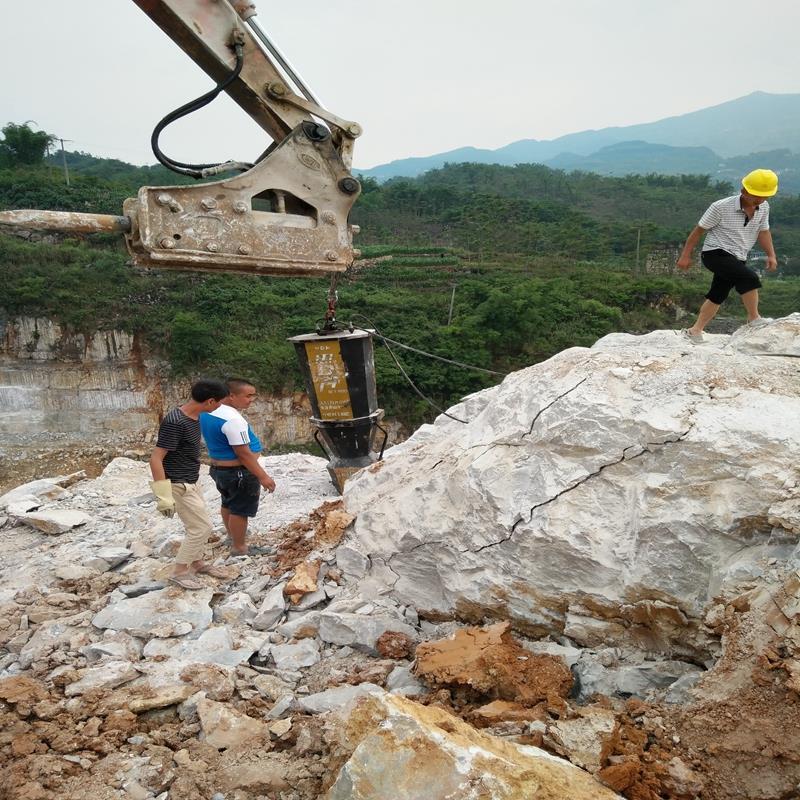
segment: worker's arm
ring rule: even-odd
[[[777,259],[774,248],[770,230],[766,229],[759,232],[757,240],[759,245],[765,253],[767,257],[767,271],[775,271],[777,268]]]
[[[265,471],[259,463],[256,455],[250,448],[249,444],[245,445],[231,445],[237,458],[247,470],[257,477],[261,486],[269,492],[273,492],[275,488],[275,482]]]
[[[682,270],[688,270],[691,266],[691,262],[692,253],[702,237],[707,231],[698,225],[691,232],[687,238],[683,250],[676,263],[677,267]]]
[[[166,480],[166,476],[163,464],[163,460],[169,451],[162,447],[155,447],[151,455],[149,462],[151,473],[154,481]]]

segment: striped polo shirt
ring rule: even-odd
[[[200,425],[198,420],[192,419],[177,408],[168,413],[160,424],[156,446],[168,451],[162,461],[166,478],[177,483],[194,483],[198,481],[200,465]]]
[[[698,225],[708,231],[702,249],[704,251],[722,249],[743,262],[756,242],[760,232],[769,229],[769,204],[765,200],[754,212],[750,220],[742,208],[740,195],[736,195],[713,202],[700,219]]]

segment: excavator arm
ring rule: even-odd
[[[359,253],[352,248],[352,236],[358,229],[348,223],[349,213],[360,191],[360,184],[351,174],[353,142],[361,133],[359,124],[339,118],[321,107],[255,22],[255,4],[246,0],[133,0],[178,45],[218,84],[228,80],[225,90],[274,141],[256,163],[233,177],[190,185],[143,187],[123,204],[123,216],[97,215],[25,210],[0,212],[0,224],[39,229],[122,232],[134,264],[140,267],[291,276],[343,272]],[[231,166],[199,165],[203,176],[231,170]],[[303,93],[302,97],[292,89],[273,57]]]

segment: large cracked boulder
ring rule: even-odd
[[[380,797],[398,800],[511,800],[515,798],[568,798],[572,800],[611,800],[621,797],[578,768],[535,747],[521,745],[482,733],[440,708],[422,706],[407,699],[380,693],[362,699],[343,724],[341,735],[343,749],[352,752],[326,796],[326,800],[375,800]]]
[[[397,601],[436,616],[449,615],[472,621],[509,617],[522,632],[564,634],[586,646],[621,643],[697,657],[708,657],[711,645],[699,622],[708,599],[747,571],[742,563],[790,553],[798,538],[791,507],[800,503],[797,443],[800,439],[800,313],[755,329],[744,328],[731,336],[709,336],[704,344],[693,345],[675,331],[657,331],[642,337],[616,333],[600,340],[591,349],[575,348],[507,377],[502,384],[469,397],[449,412],[467,424],[443,416],[388,453],[384,461],[347,482],[345,504],[358,517],[343,544],[344,570],[382,580]]]

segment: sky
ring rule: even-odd
[[[404,157],[429,155],[463,146],[496,148],[521,139],[549,139],[582,130],[648,122],[722,103],[757,90],[775,93],[800,93],[800,49],[796,43],[800,6],[795,0],[775,0],[760,4],[745,0],[447,0],[305,0],[301,2],[257,1],[258,23],[278,45],[326,108],[340,116],[361,123],[365,133],[355,145],[354,167],[366,168]],[[0,3],[0,124],[25,122],[64,139],[66,148],[140,164],[156,163],[149,146],[152,128],[165,113],[210,89],[212,81],[130,0],[37,0]],[[162,137],[162,149],[178,161],[254,160],[272,140],[232,101],[222,96],[211,106],[169,127]]]

